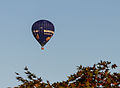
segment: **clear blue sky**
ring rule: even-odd
[[[91,66],[101,60],[107,60],[120,65],[120,0],[2,0],[0,3],[0,88],[5,88],[10,86],[12,87],[21,84],[15,79],[16,75],[15,76],[14,72],[20,72],[23,76],[24,67],[27,66],[33,72],[38,76],[42,77],[44,81],[48,80],[52,83],[58,81],[66,80],[68,75],[72,74],[72,73],[76,72],[76,66],[81,65],[87,66]],[[56,31],[55,34],[49,42],[45,46],[45,50],[41,52],[41,48],[40,46],[33,36],[31,31],[31,27],[34,22],[41,19],[46,19],[52,22],[55,26]],[[119,68],[118,71],[120,72]]]

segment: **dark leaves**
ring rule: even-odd
[[[16,75],[19,75],[19,73],[15,72]]]
[[[83,67],[82,65],[78,66],[77,67],[78,72],[77,70],[77,72],[69,76],[68,75],[68,80],[60,82],[56,82],[52,84],[51,85],[49,81],[46,82],[46,83],[42,81],[41,77],[37,77],[35,74],[31,73],[28,69],[28,67],[24,67],[25,73],[27,76],[27,80],[21,77],[19,73],[14,73],[18,76],[16,78],[17,80],[22,82],[23,84],[19,85],[21,86],[15,87],[13,88],[101,88],[99,87],[106,88],[119,88],[120,86],[120,73],[115,73],[117,72],[111,73],[110,70],[111,68],[114,69],[118,66],[115,64],[114,64],[110,66],[111,62],[107,61],[101,61],[97,64],[95,64],[91,67]]]
[[[110,67],[113,69],[114,69],[118,66],[115,64],[114,64]]]
[[[27,65],[24,69],[25,70],[27,71],[28,69]]]

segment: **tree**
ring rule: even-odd
[[[78,66],[77,67],[77,72],[69,76],[68,75],[68,80],[60,82],[57,82],[50,84],[49,81],[45,82],[42,81],[41,77],[38,78],[35,74],[30,72],[27,67],[24,68],[26,76],[27,74],[27,79],[25,79],[22,77],[21,77],[19,73],[16,73],[17,77],[16,78],[17,80],[22,82],[22,84],[17,87],[13,87],[16,88],[97,88],[101,87],[110,88],[120,88],[120,73],[114,72],[110,72],[111,69],[116,69],[118,66],[115,64],[111,65],[111,62],[107,61],[100,61],[99,63],[95,64],[91,67],[87,66],[89,67],[83,67],[82,65]]]

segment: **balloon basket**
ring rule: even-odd
[[[41,47],[41,50],[44,50],[44,47]]]

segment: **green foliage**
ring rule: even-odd
[[[25,79],[22,77],[21,77],[19,73],[16,73],[17,77],[16,78],[17,80],[22,82],[22,84],[17,87],[13,87],[16,88],[101,88],[99,87],[105,88],[103,87],[108,88],[120,88],[120,73],[113,72],[112,74],[110,71],[112,69],[116,69],[118,66],[115,64],[111,65],[111,62],[105,61],[101,61],[97,64],[95,64],[91,67],[87,66],[89,67],[83,67],[82,65],[78,66],[77,67],[77,72],[69,76],[68,75],[68,80],[60,82],[56,82],[52,84],[49,83],[49,81],[45,82],[42,81],[41,77],[38,78],[37,76],[29,71],[27,67],[24,68],[26,76],[27,74],[27,79]]]

